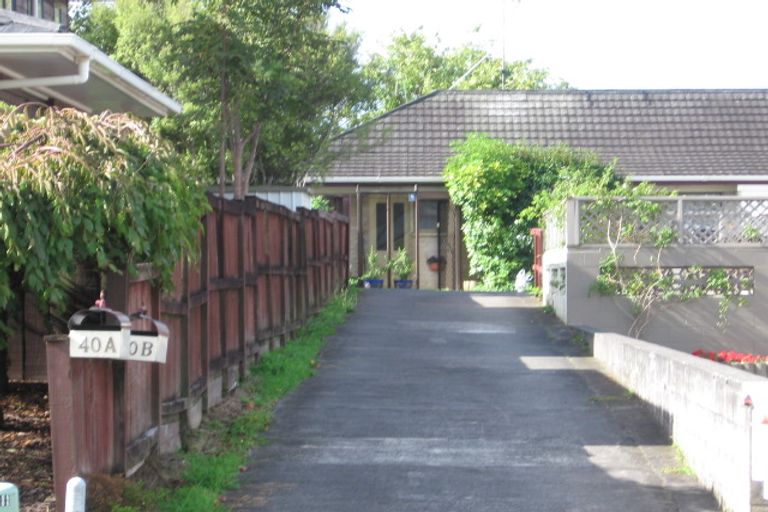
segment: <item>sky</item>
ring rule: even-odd
[[[470,43],[507,60],[532,60],[534,67],[547,69],[552,77],[565,80],[574,88],[585,89],[764,88],[768,88],[768,0],[474,0],[470,2],[453,0],[340,0],[351,11],[346,14],[332,13],[332,24],[346,23],[348,27],[362,34],[361,57],[383,52],[392,35],[419,29],[442,49]]]

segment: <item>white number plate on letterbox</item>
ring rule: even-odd
[[[70,344],[70,357],[77,358],[99,358],[122,359],[128,355],[128,344],[122,331],[102,331],[80,330],[70,330],[69,336]]]
[[[125,359],[152,362],[165,363],[167,350],[168,336],[163,336],[131,335],[129,349],[129,354]]]

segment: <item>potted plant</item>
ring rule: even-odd
[[[399,248],[395,258],[390,262],[390,267],[396,278],[394,284],[396,288],[412,288],[414,282],[409,277],[413,270],[414,264],[413,260],[409,256],[407,252],[404,248]]]
[[[431,256],[427,259],[427,263],[430,270],[435,271],[439,271],[443,269],[445,265],[446,261],[443,256]]]
[[[378,262],[378,254],[374,247],[371,247],[367,259],[367,270],[361,277],[361,279],[365,288],[383,288],[383,275],[386,273],[388,266],[381,266]]]

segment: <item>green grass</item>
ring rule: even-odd
[[[591,349],[590,344],[585,334],[582,332],[575,331],[571,338],[571,342],[582,354],[587,355],[591,355]]]
[[[628,400],[632,399],[636,396],[634,392],[630,390],[625,390],[622,394],[618,395],[605,395],[591,396],[588,400],[593,403],[609,403]]]
[[[674,467],[668,467],[663,469],[662,472],[666,474],[678,475],[695,476],[695,472],[688,464],[685,456],[679,446],[675,445],[672,447],[674,447],[677,463]]]
[[[245,380],[244,413],[228,423],[211,421],[207,426],[216,438],[208,444],[208,453],[184,452],[183,485],[175,489],[144,489],[140,483],[130,484],[125,494],[125,503],[117,504],[112,508],[112,512],[221,512],[228,510],[219,499],[225,491],[237,488],[239,471],[246,464],[248,452],[252,447],[265,442],[264,434],[269,428],[274,408],[278,401],[314,374],[318,366],[318,356],[328,336],[332,335],[356,306],[358,290],[352,286],[340,293],[317,315],[310,320],[285,347],[265,354],[250,370],[250,376]]]

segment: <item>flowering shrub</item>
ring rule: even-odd
[[[719,362],[731,364],[747,364],[768,363],[768,355],[757,355],[748,353],[744,353],[732,351],[722,351],[718,352],[710,351],[706,351],[702,349],[698,349],[692,352],[693,355]]]

